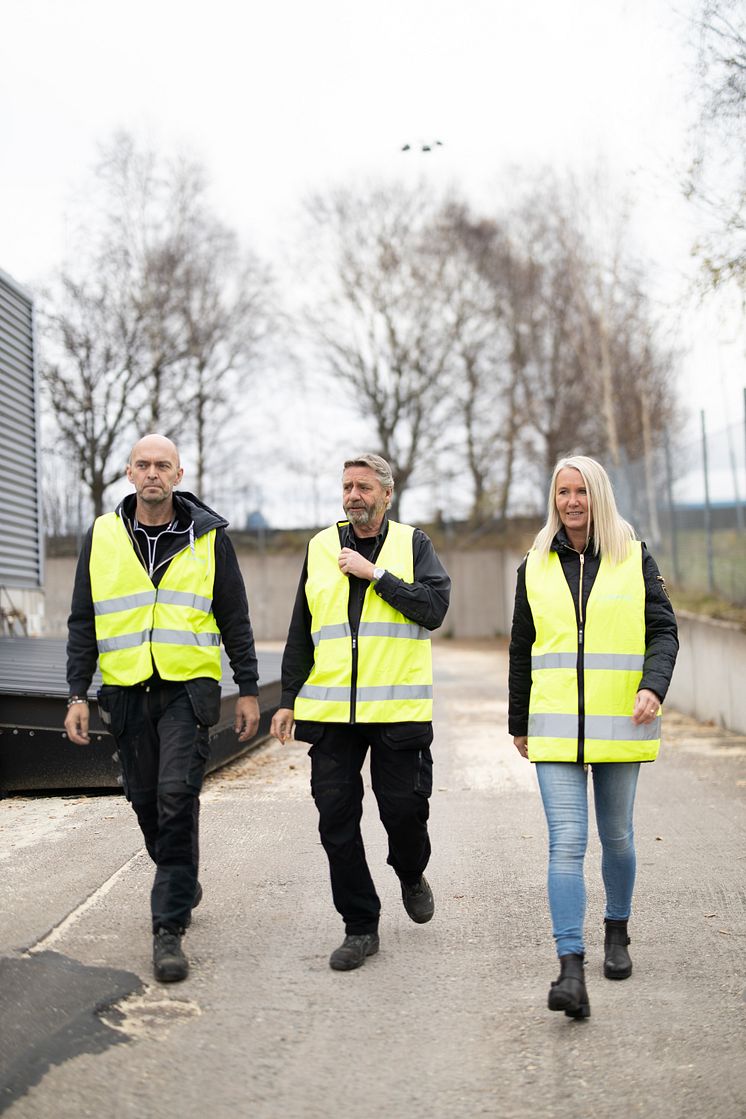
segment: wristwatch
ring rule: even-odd
[[[379,580],[386,574],[386,569],[375,565],[373,572],[373,580],[377,582]]]

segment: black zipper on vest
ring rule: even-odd
[[[584,765],[585,716],[584,701],[584,634],[583,595],[584,553],[579,553],[580,570],[579,577],[578,622],[578,654],[577,665],[578,687],[578,747],[577,762]]]
[[[358,631],[351,628],[351,681],[350,704],[350,724],[356,723],[356,711],[358,664]],[[358,624],[358,627],[362,618],[365,606],[365,600],[370,588],[370,583],[363,593]],[[377,557],[381,550],[382,546],[373,549],[370,562],[377,563]],[[348,621],[349,617],[350,588],[348,579]],[[353,535],[353,547],[354,543],[354,533]]]
[[[358,630],[351,630],[351,686],[350,709],[350,723],[356,723],[357,680],[358,674],[358,659],[359,655],[358,642]],[[360,614],[360,621],[362,620],[365,604],[365,600],[370,586],[364,591]]]
[[[357,683],[358,657],[357,634],[353,632],[351,638],[352,650],[351,673],[350,719],[351,724],[355,723],[356,719],[356,693]]]

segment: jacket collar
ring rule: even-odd
[[[550,550],[560,553],[569,551],[579,555],[578,550],[571,544],[567,536],[564,526],[561,526],[553,539]],[[591,536],[583,554],[586,555],[593,555],[595,546],[593,536]]]
[[[342,546],[358,550],[358,544],[360,539],[355,534],[353,527],[349,521],[339,522],[343,527],[341,533]],[[388,515],[384,513],[384,517],[380,528],[375,538],[367,537],[366,540],[374,540],[377,546],[381,545],[385,539],[388,531]]]
[[[194,495],[185,491],[176,491],[174,495],[174,531],[187,531],[191,526],[195,538],[199,538],[213,529],[227,527],[229,522],[218,514]],[[116,509],[117,515],[123,520],[131,533],[135,521],[136,503],[136,493],[125,496]]]

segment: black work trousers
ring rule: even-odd
[[[381,819],[388,837],[388,861],[401,881],[411,885],[420,878],[429,860],[431,848],[427,825],[432,784],[431,723],[385,724],[327,724],[303,722],[296,724],[295,738],[311,743],[310,756],[312,764],[311,788],[319,814],[319,833],[329,861],[333,902],[343,919],[347,934],[362,934],[377,931],[381,905],[367,863],[361,831],[364,789],[361,771],[369,747],[371,780]]]
[[[179,933],[188,923],[196,888],[199,862],[199,797],[209,752],[209,729],[198,722],[186,686],[182,683],[160,681],[156,685],[125,688],[105,686],[99,692],[99,707],[110,716],[110,728],[117,744],[125,794],[135,810],[148,853],[157,866],[151,894],[152,932],[162,927]]]

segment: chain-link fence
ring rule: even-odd
[[[686,590],[719,596],[739,605],[746,605],[746,423],[740,421],[714,431],[706,430],[705,418],[701,417],[700,431],[697,436],[667,442],[666,446],[646,459],[623,463],[619,469],[610,469],[620,510],[653,552],[668,582]]]

